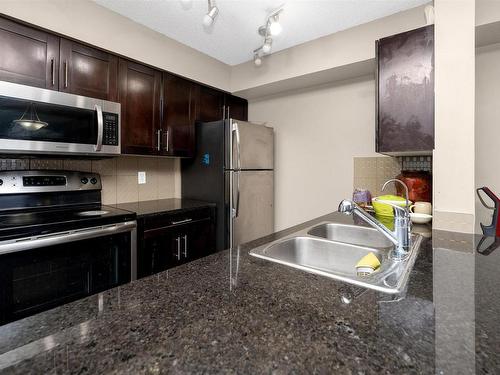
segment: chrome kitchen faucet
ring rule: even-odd
[[[408,256],[411,245],[411,223],[409,211],[408,196],[408,189],[405,183],[397,179],[393,179],[386,181],[382,188],[382,192],[390,182],[399,183],[404,187],[405,191],[406,206],[404,208],[390,203],[386,203],[394,208],[394,231],[391,231],[376,219],[367,213],[355,203],[350,200],[342,200],[339,205],[338,211],[348,215],[355,214],[379,231],[392,242],[394,243],[395,247],[391,254],[391,258],[395,260],[403,260]]]

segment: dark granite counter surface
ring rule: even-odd
[[[480,238],[447,232],[431,231],[425,227],[418,229],[426,235],[410,278],[406,294],[395,298],[374,291],[353,289],[343,283],[251,257],[248,252],[251,248],[282,237],[294,231],[324,220],[352,222],[352,218],[331,214],[232,250],[223,251],[150,277],[0,327],[0,372],[18,374],[179,373],[268,373],[278,374],[293,373],[404,374],[408,373],[443,374],[498,373],[500,366],[500,251],[492,240],[483,241],[481,254],[474,249]],[[347,292],[353,297],[350,303],[343,303],[340,297]]]
[[[163,199],[129,203],[125,203],[114,205],[114,207],[137,213],[137,217],[141,217],[165,213],[178,213],[205,207],[214,207],[215,203],[206,202],[197,200],[173,198],[169,199]]]

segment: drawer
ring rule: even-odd
[[[161,213],[154,215],[149,215],[143,219],[144,227],[144,231],[158,228],[162,228],[181,225],[205,219],[211,219],[213,216],[213,208],[209,207],[204,207],[178,213]]]

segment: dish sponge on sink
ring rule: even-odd
[[[377,270],[380,266],[381,265],[380,261],[376,255],[372,252],[370,252],[362,258],[360,260],[356,265],[357,272],[358,276],[366,276],[372,273]]]

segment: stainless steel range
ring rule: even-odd
[[[136,279],[136,213],[101,205],[101,182],[99,174],[67,171],[10,171],[0,173],[0,323],[6,323]]]

